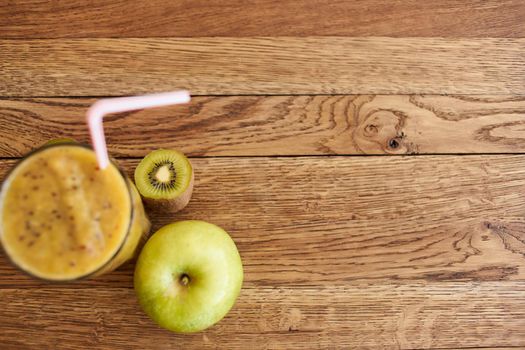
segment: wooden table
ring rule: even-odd
[[[525,347],[525,2],[520,0],[352,1],[168,1],[52,1],[25,0],[0,3],[0,176],[4,175],[20,156],[53,137],[71,137],[87,143],[88,138],[82,117],[95,98],[188,88],[195,96],[190,105],[110,116],[106,124],[110,151],[130,173],[144,154],[159,147],[177,148],[191,156],[196,169],[195,193],[189,207],[175,215],[151,213],[155,229],[174,220],[194,218],[210,221],[227,229],[238,244],[245,266],[245,283],[237,304],[223,321],[205,332],[192,335],[174,335],[155,326],[138,307],[132,286],[133,261],[105,277],[73,284],[47,284],[26,277],[0,257],[0,349],[437,349]]]

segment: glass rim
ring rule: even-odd
[[[129,178],[125,172],[110,158],[110,164],[115,167],[123,179],[125,183],[129,197],[130,203],[130,220],[124,237],[114,254],[104,263],[93,271],[87,273],[77,277],[65,279],[50,279],[36,275],[19,266],[13,259],[8,252],[3,241],[3,234],[1,228],[4,226],[0,220],[0,246],[5,255],[13,266],[28,275],[39,280],[58,284],[62,284],[84,280],[97,275],[97,273],[104,270],[120,254],[130,235],[135,217],[135,208],[133,200],[133,195]],[[94,152],[93,148],[88,145],[71,141],[57,143],[45,144],[32,150],[19,159],[6,174],[0,187],[0,218],[3,211],[3,193],[9,178],[16,169],[28,158],[45,150],[56,147],[70,146],[83,148]]]

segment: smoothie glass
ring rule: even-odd
[[[112,162],[103,170],[99,169],[95,153],[90,147],[74,143],[61,143],[42,147],[26,155],[12,170],[4,180],[0,194],[0,241],[6,254],[14,265],[32,276],[51,281],[72,281],[103,274],[115,269],[133,256],[141,242],[145,241],[150,229],[150,223],[145,213],[141,198],[134,185],[122,171]]]

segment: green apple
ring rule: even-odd
[[[139,256],[134,275],[134,285],[140,304],[146,313],[162,327],[175,332],[184,333],[200,331],[211,326],[223,318],[233,306],[242,286],[243,270],[241,259],[235,244],[227,232],[215,225],[202,221],[191,220],[177,222],[164,226],[149,239]]]

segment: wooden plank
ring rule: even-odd
[[[250,94],[347,94],[361,93],[408,94],[415,93],[456,94],[525,94],[525,65],[523,57],[525,38],[506,39],[492,38],[480,39],[412,38],[287,37],[221,38],[78,39],[0,40],[0,96],[90,96],[119,95],[186,88],[199,95]]]
[[[142,157],[155,148],[178,148],[193,156],[233,156],[376,154],[483,153],[517,153],[525,150],[525,96],[358,95],[339,95],[335,96],[247,96],[195,97],[189,105],[133,112],[107,118],[105,124],[110,150],[115,157]],[[81,98],[39,98],[17,99],[0,99],[0,124],[5,131],[0,137],[0,157],[18,157],[55,137],[69,137],[87,143],[89,138],[83,119],[88,108],[96,100]]]
[[[158,328],[139,309],[132,289],[61,289],[59,293],[54,289],[0,289],[0,328],[3,348],[46,348],[75,350],[88,348],[107,349],[260,349],[411,349],[513,346],[525,346],[525,282],[494,282],[486,283],[392,284],[355,284],[338,287],[329,285],[319,288],[245,288],[230,314],[220,323],[205,332],[192,335],[176,335]]]
[[[130,2],[121,0],[109,2],[101,0],[87,2],[78,0],[52,4],[36,0],[22,0],[13,4],[4,2],[0,4],[0,37],[7,38],[109,37],[228,36],[299,36],[322,35],[359,36],[400,36],[471,37],[525,37],[525,29],[522,22],[525,15],[525,4],[519,0],[458,1],[444,0],[425,2],[415,0],[387,2],[381,0],[335,1],[290,1],[260,0],[256,2],[246,2],[241,0],[205,1],[199,0],[189,3],[182,1],[143,0]]]
[[[525,156],[440,156],[394,157],[206,158],[192,160],[196,170],[194,198],[183,212],[173,214],[150,211],[155,229],[172,221],[184,219],[200,219],[216,223],[229,231],[239,247],[245,268],[247,286],[344,285],[350,281],[382,280],[473,281],[525,280],[525,222],[522,215],[525,204]],[[96,285],[112,287],[131,283],[133,266],[129,264],[118,271],[96,280],[73,284],[71,288]],[[40,282],[34,281],[17,272],[3,259],[0,265],[0,287],[43,286]],[[132,172],[138,160],[121,161],[125,169]],[[12,165],[13,161],[2,160],[0,168],[3,174]]]

